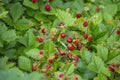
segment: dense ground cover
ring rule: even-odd
[[[0,0],[0,80],[120,80],[120,0]]]

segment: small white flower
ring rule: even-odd
[[[85,12],[86,11],[89,11],[89,7],[84,7]]]

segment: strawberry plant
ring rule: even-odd
[[[120,80],[120,14],[119,16],[120,10],[120,0],[0,0],[0,80],[58,80]]]

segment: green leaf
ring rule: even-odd
[[[97,77],[94,78],[94,80],[107,80],[107,77],[105,76],[101,73],[100,72],[97,76]]]
[[[73,26],[74,24],[75,19],[73,17],[71,14],[62,10],[57,10],[56,16],[57,16],[59,20],[63,22],[67,25],[69,26]]]
[[[24,0],[23,5],[24,5],[35,10],[39,8],[37,4],[38,3],[32,3],[32,1],[28,0]]]
[[[0,14],[0,18],[2,18],[6,17],[6,16],[8,12],[9,11],[5,11]]]
[[[0,35],[2,35],[6,30],[7,32],[7,28],[5,24],[1,22],[0,23]]]
[[[45,15],[39,12],[40,13],[36,13],[35,15],[35,19],[39,21],[48,22],[49,20]]]
[[[56,52],[57,51],[54,44],[51,40],[49,40],[45,42],[44,45],[44,49],[46,54],[51,54]]]
[[[13,41],[17,38],[15,30],[7,30],[9,31],[5,31],[3,35],[2,33],[2,38],[3,40],[8,42]]]
[[[7,66],[8,58],[8,57],[4,57],[0,58],[0,70],[4,70],[9,68]]]
[[[21,17],[24,12],[24,9],[20,3],[16,3],[12,5],[10,9],[10,13],[14,22],[15,22]]]
[[[28,50],[30,51],[25,52],[25,53],[27,56],[32,58],[38,60],[40,55],[39,54],[39,49],[35,48],[33,49]]]
[[[32,68],[31,60],[28,58],[24,56],[19,56],[18,61],[19,68],[23,70],[31,72]]]
[[[105,61],[107,60],[108,56],[108,49],[107,48],[100,45],[97,45],[97,54],[99,57]]]
[[[14,27],[18,30],[26,30],[30,28],[32,28],[30,27],[34,25],[33,24],[30,20],[26,19],[21,19],[19,20],[14,23]]]
[[[91,20],[94,24],[98,24],[101,23],[102,19],[102,14],[100,13],[98,13],[94,15],[90,18]]]
[[[71,65],[68,70],[67,69],[66,75],[69,75],[73,73],[74,71],[75,67],[72,63]]]
[[[108,58],[107,63],[110,64],[111,64],[117,61],[120,61],[120,50],[116,49],[112,50],[111,50],[108,56]]]
[[[95,72],[99,72],[101,69],[102,68],[104,67],[104,63],[100,57],[94,55],[92,58],[92,60],[88,65],[87,67],[89,67],[87,68]]]

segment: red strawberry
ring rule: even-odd
[[[53,59],[50,58],[48,61],[50,62],[48,63],[53,63]]]
[[[73,60],[77,62],[79,59],[79,57],[78,56],[74,56]]]
[[[117,30],[116,34],[117,32],[117,35],[120,35],[120,30]]]
[[[91,41],[92,41],[92,36],[88,36],[88,40]]]
[[[76,18],[78,18],[82,17],[82,14],[81,13],[77,13],[76,16]]]
[[[36,3],[38,1],[36,0],[32,0],[33,3]]]
[[[39,54],[41,55],[45,52],[43,50],[40,50]]]
[[[60,51],[60,55],[63,56],[65,55],[65,52],[64,51]]]
[[[87,27],[88,26],[88,22],[86,20],[83,24],[84,27]]]
[[[79,45],[79,41],[77,40],[76,39],[74,43],[77,47]]]
[[[54,41],[55,39],[54,35],[53,37],[52,35],[51,40]]]
[[[72,58],[72,53],[68,52],[70,53],[67,54],[68,58]]]
[[[51,6],[50,5],[46,5],[45,8],[46,11],[50,11],[51,10]]]
[[[114,71],[115,70],[115,66],[114,65],[110,65],[109,67],[108,65],[108,69],[111,71]]]
[[[46,29],[44,27],[41,31],[42,33],[46,33]]]
[[[61,38],[65,38],[66,36],[66,34],[64,33],[62,33],[60,34]]]
[[[70,37],[69,39],[68,37],[66,41],[69,43],[72,43],[73,39]]]
[[[69,46],[68,44],[68,49],[70,50],[74,50],[75,46],[74,48],[74,45],[70,44]]]
[[[59,73],[59,78],[63,78],[64,76],[64,74],[62,72],[60,75]]]
[[[64,24],[65,23],[61,22],[57,25],[59,25],[59,27],[64,26]]]
[[[36,66],[32,66],[32,71],[36,71],[37,70]]]
[[[41,43],[43,42],[43,38],[39,37],[41,38],[38,38],[38,42]]]
[[[86,39],[88,38],[88,34],[84,34],[83,36],[85,40]]]
[[[100,8],[98,7],[96,7],[96,11],[99,12],[100,10]]]
[[[82,45],[79,45],[78,48],[79,52],[82,48]]]
[[[51,68],[51,67],[48,63],[45,67],[48,69]]]
[[[58,58],[58,54],[54,54],[56,60]]]

